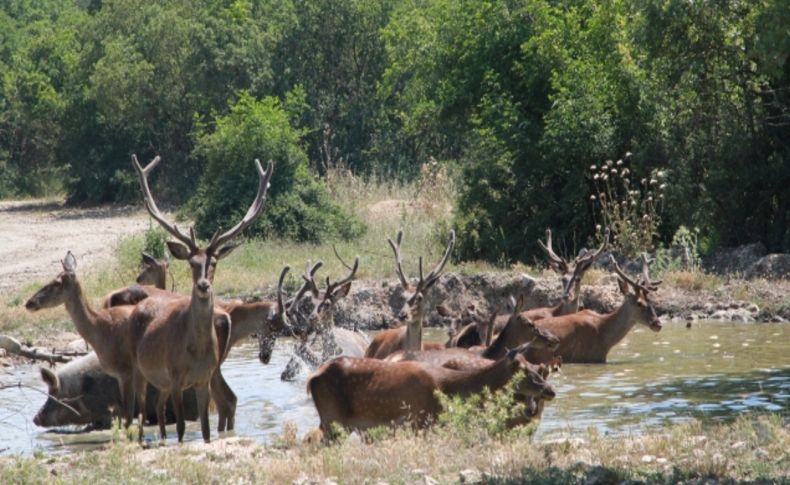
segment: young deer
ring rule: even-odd
[[[165,258],[158,260],[147,253],[141,252],[141,264],[143,269],[137,277],[135,284],[113,291],[103,299],[102,308],[108,308],[113,306],[126,305],[136,305],[140,301],[152,295],[167,295],[171,293],[166,290],[166,283],[169,266],[169,259]]]
[[[350,430],[363,430],[382,425],[399,425],[410,422],[418,429],[430,425],[442,409],[435,391],[440,391],[448,395],[466,397],[480,392],[485,388],[495,391],[506,385],[515,374],[522,371],[527,375],[516,388],[517,397],[523,401],[535,397],[551,400],[556,393],[540,374],[530,369],[529,365],[521,354],[523,347],[510,351],[505,357],[485,367],[468,370],[456,370],[418,362],[391,362],[382,360],[341,357],[326,363],[309,378],[307,385],[308,391],[312,396],[321,421],[320,428],[326,438],[331,436],[333,424],[336,423]]]
[[[136,374],[134,362],[134,351],[129,332],[129,322],[134,306],[117,306],[112,308],[94,310],[88,303],[76,275],[77,260],[69,250],[61,263],[63,270],[56,278],[36,292],[26,303],[26,309],[32,311],[64,305],[81,337],[95,350],[102,368],[118,381],[122,408],[121,414],[125,419],[125,426],[129,426],[133,418],[134,398],[134,385]]]
[[[403,290],[401,297],[403,304],[397,316],[399,321],[407,323],[400,328],[384,330],[377,334],[367,349],[365,357],[381,359],[398,350],[420,350],[425,347],[430,348],[441,348],[443,345],[422,345],[422,325],[424,313],[425,294],[439,279],[453,249],[455,244],[455,232],[451,230],[449,241],[442,258],[435,268],[424,278],[423,273],[422,257],[419,258],[419,280],[416,286],[411,285],[403,272],[400,248],[403,235],[402,229],[397,233],[396,242],[388,239],[396,260],[396,272]]]
[[[582,363],[605,363],[609,350],[623,339],[636,323],[642,323],[655,332],[660,331],[662,327],[649,296],[653,292],[659,287],[660,281],[650,281],[647,259],[643,255],[642,264],[643,281],[639,282],[626,275],[611,257],[617,275],[619,288],[624,297],[622,304],[614,312],[607,314],[599,314],[588,309],[571,315],[543,319],[536,322],[539,327],[556,335],[560,341],[558,348],[554,351],[532,349],[525,354],[531,362],[549,362],[555,355],[562,358],[563,362]]]
[[[205,442],[210,440],[208,413],[209,383],[227,353],[232,330],[230,315],[215,306],[211,281],[218,261],[229,254],[236,246],[229,242],[255,221],[262,211],[273,169],[271,160],[265,172],[257,159],[255,164],[259,177],[258,193],[243,219],[229,230],[221,234],[217,231],[205,249],[198,248],[193,229],[188,235],[179,230],[175,224],[168,222],[158,208],[149,188],[148,174],[160,161],[159,156],[143,169],[133,154],[132,159],[142,189],[145,205],[151,216],[168,232],[180,242],[170,241],[167,246],[174,258],[188,261],[192,269],[193,283],[191,296],[175,300],[161,311],[151,315],[142,301],[135,309],[137,327],[135,335],[136,364],[144,379],[137,389],[138,399],[145,401],[145,380],[160,391],[157,407],[158,418],[163,417],[167,398],[172,397],[177,423],[178,440],[183,442],[184,425],[182,393],[185,388],[194,387],[197,395],[202,435]],[[160,433],[164,439],[164,419],[160,419]],[[139,408],[145,409],[143,401]]]

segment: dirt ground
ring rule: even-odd
[[[109,259],[119,237],[145,230],[148,226],[148,216],[142,206],[106,206],[91,208],[76,208],[64,207],[62,200],[0,201],[0,260],[4,262],[0,267],[0,294],[15,291],[31,281],[44,280],[54,275],[59,268],[58,263],[70,249],[82,265],[88,266]]]

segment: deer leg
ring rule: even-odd
[[[210,441],[210,431],[208,413],[209,389],[208,385],[194,386],[196,396],[201,425],[201,430],[204,442],[209,443]]]
[[[156,412],[157,420],[159,428],[160,440],[164,441],[166,438],[166,433],[167,415],[166,410],[167,406],[167,402],[170,396],[168,392],[160,390],[158,396],[156,406]]]
[[[222,375],[220,368],[217,368],[212,377],[210,384],[210,393],[217,406],[218,416],[218,432],[232,431],[235,423],[235,413],[237,398],[235,394],[229,386]]]
[[[134,378],[119,379],[119,383],[121,398],[121,414],[124,420],[124,427],[127,428],[131,425],[134,415],[135,396],[134,391]]]
[[[179,444],[183,442],[183,437],[185,429],[185,423],[182,389],[175,386],[171,391],[172,398],[175,417],[176,417],[176,425],[178,440]]]
[[[134,391],[137,397],[138,413],[138,441],[142,443],[144,435],[144,427],[146,416],[146,402],[147,382],[140,373],[135,373],[133,380]]]

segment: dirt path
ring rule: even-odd
[[[122,236],[145,230],[148,226],[148,217],[142,207],[122,206],[107,206],[91,208],[65,208],[61,201],[45,200],[28,200],[24,201],[0,201],[0,262],[0,293],[14,292],[31,281],[42,281],[55,275],[59,268],[57,264],[69,249],[74,253],[81,265],[85,267],[110,258],[118,240]]]

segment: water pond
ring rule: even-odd
[[[744,412],[776,412],[787,416],[790,411],[790,325],[772,324],[740,324],[721,322],[701,322],[688,329],[682,324],[669,323],[659,334],[638,327],[611,352],[606,365],[565,365],[560,373],[550,378],[559,396],[548,405],[538,431],[538,440],[584,433],[591,427],[604,434],[627,434],[638,433],[653,426],[697,418],[707,422],[728,420]],[[283,423],[292,422],[303,433],[317,426],[318,416],[305,390],[306,372],[294,382],[281,382],[279,375],[290,356],[291,342],[279,341],[270,365],[262,366],[257,359],[257,347],[251,342],[235,348],[223,366],[223,374],[239,398],[235,434],[266,443],[281,431]],[[0,454],[29,454],[39,450],[48,453],[66,452],[98,446],[112,438],[110,430],[76,434],[70,430],[48,431],[34,426],[31,419],[47,397],[42,393],[24,387],[0,389]],[[20,383],[46,391],[35,366],[23,366],[0,376],[0,384]],[[185,441],[201,440],[198,423],[188,423]],[[430,330],[426,337],[441,340],[443,333]],[[149,439],[155,439],[155,427],[147,427]],[[212,427],[216,426],[216,415],[211,416]],[[168,433],[172,440],[174,429]]]

